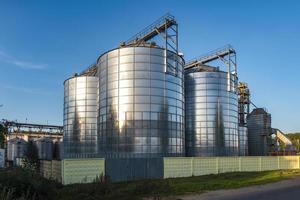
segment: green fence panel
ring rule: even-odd
[[[279,168],[282,169],[298,169],[299,167],[299,156],[280,156],[279,159]]]
[[[52,175],[52,166],[51,161],[45,160],[40,160],[40,172],[43,177],[49,179],[51,179]]]
[[[299,156],[247,156],[243,157],[184,157],[164,158],[164,178],[171,178],[182,177],[197,176],[211,174],[231,172],[238,172],[263,171],[283,169],[299,169],[300,164],[300,160]]]
[[[261,157],[257,156],[250,156],[248,157],[240,157],[241,161],[241,170],[239,171],[250,172],[261,171]]]
[[[193,175],[196,176],[211,174],[217,174],[218,172],[218,159],[215,157],[194,157],[193,160]]]
[[[62,176],[61,178],[62,174],[62,166],[61,168],[62,162],[58,160],[52,160],[52,179],[57,181],[60,182],[61,182]]]
[[[105,159],[101,158],[87,158],[83,159],[65,159],[61,162],[63,162],[62,167],[62,182],[65,186],[67,184],[78,183],[89,183],[95,181],[96,178],[101,176],[105,174]]]
[[[239,158],[237,157],[219,157],[217,158],[218,160],[218,171],[219,173],[234,172],[240,171],[239,168]]]
[[[261,158],[261,171],[278,170],[279,168],[279,157],[275,156],[264,156],[262,157]]]
[[[183,177],[187,177],[192,176],[192,164],[193,158],[185,157],[176,157],[172,158],[164,158],[164,178],[170,178]]]

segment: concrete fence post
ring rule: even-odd
[[[239,162],[239,172],[243,171],[242,170],[242,157],[240,157],[238,158]]]

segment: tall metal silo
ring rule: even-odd
[[[212,67],[205,65],[201,65],[185,71],[185,93],[186,135],[186,146],[187,156],[231,156],[238,155],[238,106],[237,83],[236,73],[231,73],[219,70],[218,68]]]
[[[271,114],[267,113],[265,109],[261,108],[256,108],[249,114],[247,118],[248,134],[248,141],[249,155],[252,156],[263,156],[268,154],[269,150],[268,148],[270,140],[270,135],[272,134],[271,121]]]
[[[152,45],[119,48],[109,51],[100,56],[97,62],[98,66],[99,82],[99,131],[99,151],[103,153],[108,158],[150,158],[166,156],[184,156],[184,96],[183,73],[183,59],[175,53]]]
[[[64,158],[68,158],[95,157],[97,154],[97,114],[98,108],[97,104],[98,100],[98,77],[92,76],[75,76],[69,79],[64,82],[64,137],[63,141],[64,149]]]
[[[24,157],[25,154],[27,149],[27,142],[24,140],[20,138],[15,138],[8,140],[7,145],[7,158],[9,161],[13,161],[15,165],[16,159],[16,158],[20,158]]]

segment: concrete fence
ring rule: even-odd
[[[47,161],[49,160],[40,160],[40,174],[44,177],[48,179],[57,180],[55,181],[61,182],[62,177],[61,174],[62,170],[61,165],[61,161],[57,160]]]
[[[94,181],[101,176],[105,176],[105,159],[103,158],[86,158],[84,159],[64,159],[62,162],[62,182],[65,186],[67,184],[80,183],[89,183]]]
[[[96,180],[96,178],[100,178],[100,176],[105,174],[105,160],[102,158],[94,158],[92,159],[89,158],[85,159],[65,159],[61,161],[55,160],[50,161],[46,160],[40,160],[40,174],[44,177],[48,179],[55,180],[64,184],[83,183],[87,183],[92,182]]]
[[[205,175],[212,174],[216,174],[230,172],[242,172],[259,171],[263,171],[285,169],[299,169],[299,156],[279,156],[275,157],[263,156],[261,157],[257,156],[248,156],[246,157],[172,157],[164,158],[164,170],[164,174],[163,178],[168,178],[185,177]]]
[[[300,156],[261,156],[247,156],[245,157],[166,157],[156,161],[155,162],[151,161],[151,166],[148,161],[144,166],[141,160],[117,160],[110,161],[103,158],[68,159],[60,161],[53,160],[51,161],[41,161],[40,166],[40,173],[46,178],[55,180],[64,184],[83,183],[87,183],[92,182],[106,174],[112,178],[112,181],[125,181],[152,178],[171,178],[197,176],[230,172],[239,172],[262,171],[285,169],[299,169]],[[150,171],[159,171],[154,173]]]

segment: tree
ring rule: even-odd
[[[291,141],[294,146],[295,148],[296,146],[297,152],[300,152],[300,141],[299,143],[300,139],[300,133],[291,133],[287,134],[287,136]]]
[[[0,125],[0,148],[4,148],[4,142],[6,129],[1,123]]]
[[[26,169],[30,170],[35,171],[39,170],[39,163],[38,154],[38,150],[36,146],[33,141],[29,140],[27,146],[27,150],[24,157],[23,162],[23,167]]]

